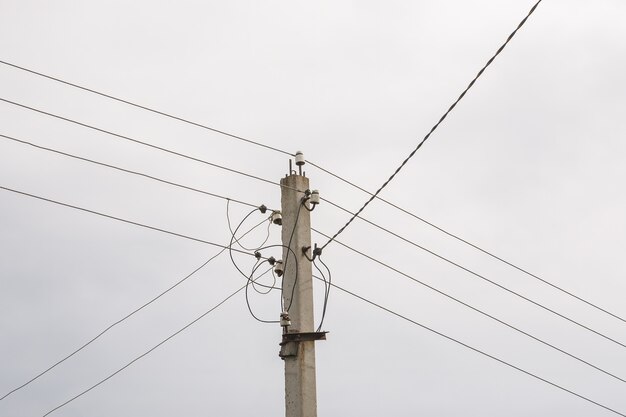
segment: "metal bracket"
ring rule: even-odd
[[[283,333],[282,338],[282,342],[280,343],[281,349],[278,355],[283,359],[287,357],[295,357],[298,353],[299,343],[309,341],[326,340],[326,334],[329,332],[305,332],[301,333],[296,332],[292,333]]]

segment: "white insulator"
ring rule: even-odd
[[[280,277],[283,275],[284,271],[283,266],[283,261],[281,260],[277,260],[275,266],[274,271],[277,276]]]
[[[277,225],[282,225],[282,215],[280,211],[274,211],[271,218],[273,223]]]
[[[284,311],[283,311],[280,316],[280,326],[285,327],[287,327],[291,325],[290,317],[289,316],[288,312]]]
[[[311,204],[316,205],[320,203],[320,195],[318,190],[313,190],[310,196],[310,200],[309,200]]]
[[[305,164],[305,159],[303,154],[301,151],[297,151],[295,155],[295,161],[296,165],[301,166]]]

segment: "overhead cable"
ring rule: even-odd
[[[477,250],[496,260],[501,262],[559,291],[580,301],[597,310],[626,323],[626,319],[559,286],[499,256],[465,239],[397,205],[387,200],[380,196],[376,196],[376,199],[412,217],[437,230]],[[307,160],[307,163],[317,168],[323,172],[371,196],[373,193],[342,177],[312,162]],[[352,215],[355,214],[331,202],[326,200],[330,204],[336,206]],[[368,222],[363,216],[358,217]]]
[[[447,230],[377,195],[339,175],[309,160],[305,160],[308,164],[337,179],[361,191],[402,212],[481,252],[535,279],[600,311],[626,323],[626,319],[551,282],[479,246],[458,235]],[[271,146],[200,123],[143,105],[86,87],[52,76],[6,61],[0,60],[0,63],[32,74],[82,90],[122,103],[138,108],[223,135],[281,153],[286,155],[293,156],[290,152]]]
[[[414,242],[371,221],[362,216],[357,216],[363,221],[391,235],[424,251],[491,284],[496,286],[501,289],[532,303],[577,325],[602,337],[623,347],[626,347],[626,345],[614,339],[599,332],[547,307],[504,286],[453,261]],[[51,151],[63,155],[104,166],[124,171],[128,171],[121,168],[91,160],[37,145],[32,144],[28,142],[4,135],[0,135],[2,137],[42,149]],[[225,198],[221,196],[173,183],[140,173],[136,174],[168,184],[178,186],[210,195]],[[345,212],[352,214],[349,210],[327,199],[323,199],[329,204]],[[246,176],[251,176],[262,181],[276,185],[278,184],[268,180],[245,173],[240,173]],[[321,234],[327,238],[330,239],[329,235]],[[244,204],[252,206],[252,204],[244,203]],[[247,275],[240,271],[243,275]]]
[[[226,246],[217,253],[187,275],[160,293],[121,318],[117,320],[89,340],[85,343],[50,366],[37,374],[24,383],[3,395],[0,399],[1,401],[20,389],[24,388],[59,365],[72,357],[81,351],[115,327],[120,324],[159,299],[177,287],[202,269],[213,260],[222,254],[229,246]],[[264,220],[251,228],[240,237],[243,237],[250,233],[265,222]]]
[[[251,174],[244,173],[240,171],[226,167],[189,155],[143,141],[100,128],[52,113],[0,97],[0,101],[54,118],[78,125],[87,128],[131,142],[167,153],[190,160],[221,169],[258,180],[264,182],[276,185],[276,183]]]
[[[438,121],[418,144],[415,148],[402,162],[394,172],[379,188],[347,222],[347,223],[338,230],[322,247],[323,249],[348,227],[352,222],[370,203],[393,179],[422,146],[431,135],[446,118],[448,115],[456,106],[478,79],[507,45],[517,32],[525,23],[541,2],[543,0],[539,0],[530,10],[524,19],[520,22],[515,30],[510,34],[506,40],[495,53],[480,70],[474,78]]]
[[[336,240],[336,243],[355,253],[372,261],[429,289],[453,301],[509,328],[544,345],[594,369],[622,382],[626,384],[626,380],[581,358],[564,350],[525,331],[480,309],[449,294],[410,275],[398,269],[348,245]],[[314,229],[311,229],[322,235],[322,233]]]
[[[38,149],[43,150],[86,162],[116,170],[122,172],[146,178],[169,185],[203,194],[228,201],[232,201],[242,205],[245,205],[251,207],[257,207],[256,205],[233,198],[227,197],[203,190],[159,178],[154,176],[123,168],[110,164],[79,156],[40,145],[31,142],[6,135],[0,133],[0,137],[9,140],[33,147]]]
[[[405,316],[355,293],[335,284],[332,284],[333,287],[360,300],[391,314],[421,328],[455,343],[515,370],[525,374],[529,376],[552,386],[558,389],[588,402],[622,417],[626,417],[626,414],[620,412],[614,409],[575,392],[556,383],[546,379],[522,368],[468,344],[416,321]],[[321,280],[322,279],[316,276],[314,277]]]
[[[430,254],[491,284],[496,286],[501,289],[519,297],[538,306],[571,322],[606,339],[626,348],[626,345],[614,339],[599,332],[547,307],[504,286],[453,261],[410,240],[369,220],[362,216],[358,216],[361,220],[389,234]],[[101,163],[91,160],[37,145],[28,142],[4,135],[0,135],[2,137],[42,149],[47,150],[66,156],[75,158],[107,167],[124,171],[129,171],[124,169],[107,164]],[[222,198],[229,199],[225,197],[173,183],[140,173],[136,174],[168,184],[178,186],[206,194]],[[352,214],[349,210],[327,199],[323,199],[329,204],[347,213]],[[244,205],[255,206],[249,203],[240,202]],[[271,181],[256,177],[266,182],[271,183]],[[322,234],[325,238],[330,238],[327,234]],[[243,275],[248,276],[241,271],[240,271]],[[250,176],[249,174],[242,173],[245,175]]]
[[[434,256],[439,259],[476,277],[486,282],[541,308],[572,323],[622,347],[626,348],[626,344],[619,341],[591,328],[552,309],[501,284],[458,263],[425,247],[418,244],[398,234],[375,223],[359,215],[360,219],[373,226],[409,244]],[[331,238],[328,235],[313,229],[312,230],[327,238]],[[343,210],[340,206],[330,203],[338,207]]]
[[[66,207],[96,215],[114,220],[152,230],[178,237],[197,242],[202,243],[221,248],[227,248],[229,247],[202,239],[179,233],[133,221],[89,209],[51,199],[0,185],[0,189],[47,202]],[[255,256],[252,254],[242,250],[232,248],[233,251],[245,254],[251,256]]]
[[[110,379],[124,370],[139,360],[151,353],[156,349],[164,344],[215,310],[238,293],[245,289],[245,285],[238,289],[214,306],[177,331],[166,338],[154,346],[150,349],[107,376],[91,386],[69,399],[45,413],[42,417],[46,417],[61,408],[79,398]]]
[[[5,61],[0,60],[0,63],[26,72],[64,84],[85,91],[122,103],[172,119],[192,125],[251,144],[281,153],[286,155],[293,156],[293,154],[277,148],[221,130],[199,123],[162,111],[117,97],[58,78],[54,77]]]

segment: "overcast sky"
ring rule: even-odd
[[[376,1],[60,1],[0,0],[0,59],[292,152],[302,150],[308,159],[368,189],[377,189],[414,147],[529,10],[533,0]],[[626,163],[626,3],[620,0],[546,0],[451,115],[382,194],[384,198],[621,317],[626,317]],[[109,325],[186,275],[218,252],[217,248],[0,190],[0,397],[80,346]],[[318,415],[323,416],[606,416],[615,415],[334,289],[324,325],[329,340],[317,343]],[[52,415],[71,417],[130,416],[278,416],[284,413],[283,364],[278,355],[281,327],[253,320],[240,293],[214,312],[110,380]],[[620,412],[626,414],[626,385],[419,285],[334,243],[322,254],[339,286]],[[225,201],[58,155],[0,138],[0,185],[221,244],[229,241]],[[224,299],[245,283],[224,253],[189,280],[29,386],[0,401],[0,415],[10,417],[40,416],[110,374]],[[122,104],[0,64],[0,97],[275,181],[288,173],[287,156]],[[481,280],[357,219],[338,240],[626,380],[626,349]],[[279,187],[154,150],[0,101],[0,134],[130,169],[258,205],[280,206]],[[364,211],[364,217],[615,340],[626,344],[626,323],[598,311],[378,201]],[[368,196],[310,166],[304,170],[322,196],[354,212]],[[323,202],[312,214],[313,227],[332,235],[349,216]],[[256,313],[267,320],[279,318],[279,294],[250,296]],[[231,203],[230,217],[237,224],[251,208]],[[264,240],[264,229],[257,229],[245,242],[252,246]],[[316,282],[316,313],[318,321],[323,293]],[[271,227],[270,243],[279,243],[280,229]],[[246,224],[252,226],[264,218],[256,212]],[[242,267],[251,268],[251,259],[238,255]]]

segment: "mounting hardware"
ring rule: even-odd
[[[281,277],[283,275],[284,271],[283,261],[281,260],[279,260],[275,262],[275,266],[274,271],[278,277]]]
[[[273,223],[277,225],[282,225],[282,215],[280,211],[277,210],[272,213],[272,217],[271,218]]]
[[[267,210],[267,207],[264,205],[259,206],[258,208],[262,214],[265,214]]]
[[[276,262],[276,259],[272,256],[270,256],[267,260],[268,263],[273,266]]]
[[[258,261],[261,257],[261,253],[259,251],[255,251],[254,254],[255,257]]]
[[[307,253],[311,248],[311,246],[306,246],[302,247],[302,251],[304,256],[310,261],[313,262],[318,255],[319,257],[322,253],[322,248],[319,248],[316,243],[312,252],[313,257],[309,257]]]

